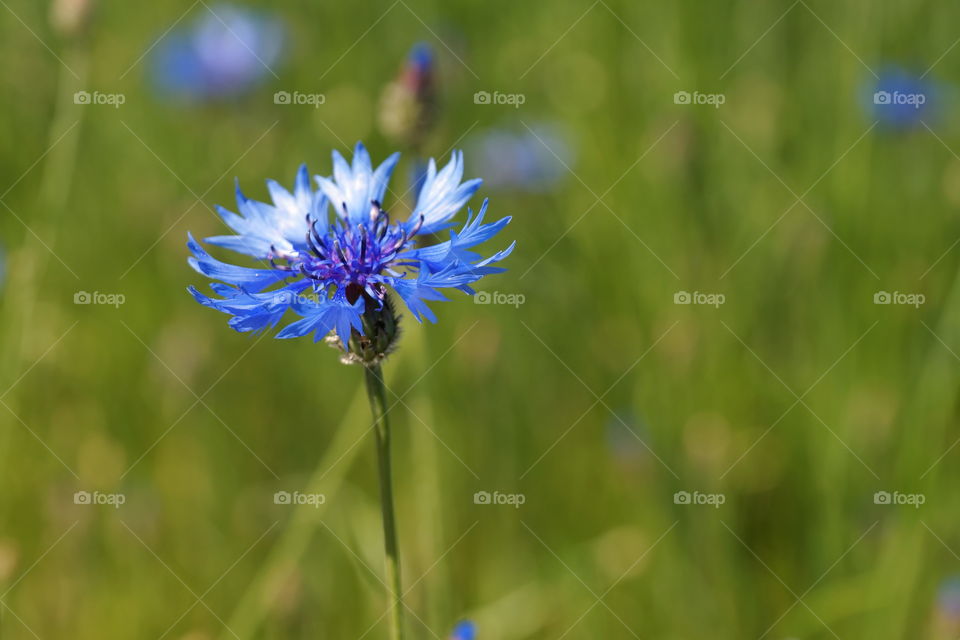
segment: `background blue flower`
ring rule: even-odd
[[[531,124],[529,129],[524,128],[519,131],[501,127],[492,128],[474,137],[467,145],[467,156],[478,161],[487,186],[494,189],[533,192],[545,192],[554,187],[559,180],[569,175],[569,170],[575,166],[575,155],[572,143],[562,129],[551,123],[541,122]]]
[[[888,128],[899,129],[908,129],[921,126],[926,121],[930,126],[937,112],[937,105],[941,92],[937,86],[924,75],[914,74],[902,68],[891,66],[880,71],[869,97],[869,110],[873,118]]]
[[[476,625],[471,621],[462,621],[457,624],[450,635],[449,640],[476,640]]]
[[[270,13],[227,4],[213,5],[186,27],[175,30],[163,37],[152,56],[151,66],[153,82],[161,93],[171,96],[197,100],[238,95],[256,86],[271,74],[271,67],[280,60],[285,32],[282,22]]]

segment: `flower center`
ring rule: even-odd
[[[423,215],[414,227],[406,230],[402,224],[391,224],[389,216],[377,201],[372,201],[369,221],[351,226],[346,217],[335,219],[324,232],[318,226],[318,221],[307,214],[308,231],[304,240],[309,251],[286,254],[271,246],[270,264],[275,269],[300,274],[314,281],[315,291],[327,290],[331,285],[344,289],[349,301],[354,303],[364,290],[381,299],[385,293],[381,274],[386,271],[389,275],[401,277],[405,274],[392,269],[402,265],[396,262],[397,255],[412,243],[423,222]],[[285,260],[286,264],[277,263],[277,259]]]

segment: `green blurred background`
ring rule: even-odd
[[[569,142],[560,178],[547,189],[482,188],[494,215],[515,217],[488,251],[518,241],[505,273],[482,282],[484,291],[524,295],[523,305],[476,305],[467,295],[434,305],[440,324],[420,327],[407,315],[402,349],[385,365],[395,434],[395,468],[410,638],[445,638],[457,619],[474,619],[482,640],[534,638],[956,638],[960,633],[955,577],[959,572],[957,402],[960,342],[960,218],[960,132],[950,120],[950,82],[960,73],[959,8],[942,2],[563,1],[539,3],[402,0],[377,3],[292,2],[270,8],[287,24],[286,54],[260,87],[234,99],[188,104],[167,100],[150,85],[150,46],[215,8],[202,2],[102,3],[83,37],[50,28],[46,1],[2,0],[0,8],[1,238],[5,250],[0,363],[0,638],[378,638],[387,636],[374,454],[359,369],[342,366],[324,345],[236,334],[184,291],[204,280],[186,266],[185,236],[223,233],[212,205],[232,206],[234,175],[251,198],[266,199],[265,177],[290,185],[299,163],[329,175],[331,151],[364,140],[376,161],[397,148],[377,128],[380,95],[417,41],[433,47],[441,107],[423,151],[439,157],[494,128],[523,135],[548,120]],[[876,76],[888,64],[901,65],[939,86],[940,112],[906,130],[877,124],[868,107]],[[77,90],[124,94],[122,107],[73,104]],[[276,90],[325,94],[321,107],[274,104]],[[274,504],[275,491],[323,493],[320,507]],[[676,91],[724,94],[721,107],[675,104]],[[524,94],[521,107],[474,103],[477,91]],[[921,306],[873,304],[878,291],[924,294]],[[475,504],[479,491],[524,495],[522,507]],[[680,291],[723,294],[721,306],[673,304]],[[74,304],[79,291],[124,295],[121,306]],[[75,504],[76,491],[124,496],[123,506]],[[922,506],[875,503],[880,491],[922,496]],[[678,504],[681,491],[721,496],[722,505]],[[394,179],[399,194],[412,163],[405,157]],[[413,204],[409,196],[386,204],[400,215]],[[482,171],[468,151],[467,176]]]

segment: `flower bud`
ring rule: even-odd
[[[363,333],[353,330],[347,351],[341,356],[341,361],[346,364],[360,364],[371,366],[379,364],[391,353],[395,350],[399,336],[399,317],[391,297],[385,296],[382,302],[364,293],[365,303],[365,310],[361,318]],[[342,342],[333,334],[328,343],[342,350]]]
[[[62,36],[67,37],[74,37],[85,31],[89,23],[94,7],[94,0],[53,0],[50,11],[50,22],[54,30]]]
[[[414,47],[398,77],[385,88],[381,97],[379,116],[380,127],[385,136],[408,146],[417,147],[422,143],[424,137],[434,123],[437,110],[433,53],[427,45],[420,44]]]

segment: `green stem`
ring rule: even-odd
[[[386,582],[388,590],[392,591],[391,626],[390,636],[392,640],[401,640],[403,636],[402,629],[402,618],[403,610],[399,555],[394,511],[390,451],[390,433],[388,421],[385,388],[380,364],[365,366],[365,376],[368,395],[373,416],[378,460],[380,495],[384,535]]]

